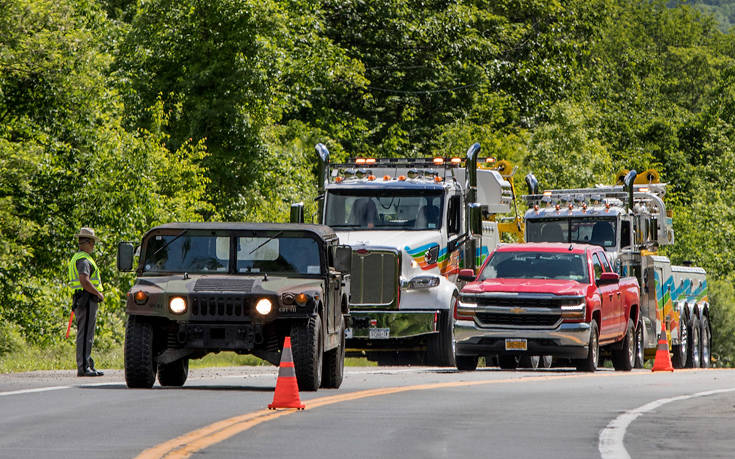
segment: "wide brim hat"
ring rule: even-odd
[[[86,238],[94,240],[95,242],[99,242],[100,240],[95,234],[93,229],[91,228],[86,227],[82,227],[79,232],[74,236],[78,239],[82,238]]]

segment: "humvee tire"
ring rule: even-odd
[[[328,388],[339,388],[343,380],[345,352],[345,324],[343,316],[341,319],[340,332],[340,345],[336,348],[325,353],[324,358],[322,382],[321,387]]]
[[[133,316],[129,316],[127,320],[124,353],[125,378],[127,386],[131,388],[152,388],[156,378],[157,363],[154,355],[153,342],[153,328],[151,324],[143,319]]]
[[[321,379],[323,367],[323,340],[321,332],[321,320],[318,315],[314,317],[310,317],[307,321],[292,325],[291,330],[292,351],[298,386],[300,391],[317,391],[321,384]]]
[[[158,364],[158,379],[161,386],[182,386],[187,379],[188,374],[189,360],[188,358],[183,358],[168,364]]]

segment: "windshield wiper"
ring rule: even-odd
[[[279,231],[279,232],[272,236],[252,250],[246,255],[249,255],[256,251],[262,247],[269,242],[283,234],[283,231]]]
[[[167,242],[151,254],[150,257],[154,256],[161,251],[166,248],[172,243],[181,237],[189,232],[189,230],[183,230],[183,231]]]

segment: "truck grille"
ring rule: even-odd
[[[528,326],[549,327],[554,326],[561,320],[561,315],[518,314],[492,313],[481,312],[476,314],[476,318],[481,325],[486,326],[495,325],[518,326]]]
[[[396,296],[399,288],[400,260],[400,251],[381,250],[359,251],[355,250],[352,255],[351,268],[351,298],[350,303],[354,305],[377,306],[397,306]]]
[[[198,319],[240,320],[245,317],[249,317],[249,308],[250,304],[248,298],[240,295],[205,295],[200,294],[191,296],[191,318]]]

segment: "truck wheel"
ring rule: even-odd
[[[339,388],[343,380],[345,352],[345,326],[344,317],[341,318],[340,335],[340,343],[338,347],[325,353],[324,358],[324,373],[322,379],[322,387],[335,389]]]
[[[188,358],[183,358],[168,364],[158,364],[158,379],[161,386],[183,386],[188,376],[189,360]]]
[[[645,353],[644,330],[644,325],[642,321],[639,321],[638,327],[636,329],[636,346],[635,361],[634,368],[643,368],[645,364]]]
[[[575,361],[576,370],[580,371],[593,372],[597,370],[599,362],[599,353],[598,330],[597,322],[593,320],[591,323],[588,356],[583,359],[579,359]]]
[[[635,362],[635,333],[633,325],[633,321],[630,318],[628,321],[626,333],[621,344],[621,348],[613,351],[613,365],[616,371],[631,371]]]
[[[321,329],[321,320],[319,316],[309,318],[307,321],[292,326],[291,331],[292,350],[296,375],[299,389],[303,391],[317,391],[320,386],[321,381],[323,358],[323,343]]]
[[[701,339],[700,332],[701,328],[699,319],[696,315],[691,319],[689,330],[688,329],[690,339],[687,363],[687,368],[699,368],[701,363],[700,356]]]
[[[455,347],[453,330],[454,326],[453,309],[440,312],[438,324],[439,334],[432,337],[429,343],[426,361],[438,366],[455,366]],[[452,309],[458,300],[456,294],[452,299]]]
[[[534,355],[525,355],[519,358],[518,368],[526,368],[537,369],[539,365],[540,360],[540,356]]]
[[[700,362],[701,368],[709,368],[711,365],[711,333],[709,327],[708,317],[703,315],[700,325],[701,348],[700,355]]]
[[[499,355],[498,358],[500,368],[506,370],[515,370],[518,366],[518,356],[510,354],[506,354],[504,355]]]
[[[547,369],[552,367],[553,361],[553,356],[551,355],[543,355],[542,357],[541,355],[540,366],[543,368]]]
[[[127,320],[124,353],[125,378],[127,386],[131,388],[151,388],[155,381],[156,376],[157,364],[154,354],[154,345],[153,341],[154,335],[153,327],[151,323],[135,316],[129,316]]]
[[[677,369],[686,368],[689,350],[689,337],[688,326],[684,321],[680,321],[680,325],[679,327],[681,336],[679,345],[673,346],[673,355],[672,366]]]
[[[479,360],[478,356],[455,356],[456,366],[459,371],[472,371],[476,370],[478,364],[478,360]]]

